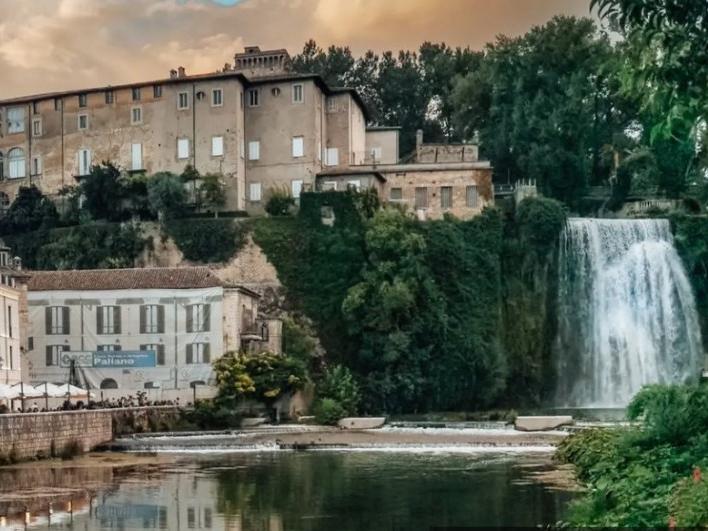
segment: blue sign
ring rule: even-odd
[[[102,351],[93,353],[93,368],[147,368],[156,366],[156,355],[155,351]]]

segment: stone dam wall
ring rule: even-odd
[[[77,451],[86,452],[111,441],[116,433],[146,432],[169,428],[179,414],[178,409],[174,407],[144,407],[140,408],[124,408],[36,413],[6,414],[0,415],[0,462],[12,462],[40,458],[47,458]]]

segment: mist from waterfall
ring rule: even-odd
[[[623,407],[643,385],[650,383],[678,383],[697,377],[702,358],[702,346],[697,312],[690,283],[673,243],[669,222],[661,219],[619,220],[571,218],[561,238],[559,258],[558,333],[555,353],[557,372],[556,405],[574,407]]]

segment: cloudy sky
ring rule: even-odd
[[[285,47],[292,53],[299,51],[307,38],[315,38],[320,45],[337,44],[350,45],[354,51],[415,48],[426,39],[479,48],[499,34],[517,35],[557,14],[588,15],[589,0],[0,0],[0,98],[30,94],[166,77],[170,68],[183,65],[189,74],[213,71],[231,61],[234,52],[252,44],[267,48]]]

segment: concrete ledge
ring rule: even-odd
[[[528,432],[533,431],[544,431],[553,430],[566,425],[572,425],[574,421],[572,416],[521,416],[516,418],[515,425],[515,429],[519,431],[524,431]]]
[[[374,429],[382,427],[385,423],[386,419],[385,417],[363,417],[359,418],[353,417],[339,419],[338,425],[340,428],[353,430],[370,429]]]

